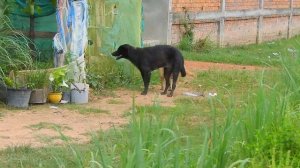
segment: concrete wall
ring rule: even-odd
[[[195,26],[193,30],[195,35],[195,39],[202,39],[209,36],[211,40],[216,42],[221,46],[257,43],[283,38],[288,38],[300,34],[300,0],[173,0],[172,3],[172,43],[175,44],[179,42],[184,31],[182,24],[182,20],[188,15],[191,21]]]

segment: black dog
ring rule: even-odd
[[[173,96],[173,93],[176,87],[176,82],[180,71],[182,77],[186,77],[186,72],[184,66],[184,60],[182,55],[179,50],[171,46],[165,45],[159,45],[151,47],[141,48],[135,48],[127,44],[123,44],[116,51],[111,54],[116,57],[117,60],[123,58],[124,58],[132,62],[140,71],[143,79],[144,85],[144,89],[141,95],[145,95],[147,94],[151,76],[152,71],[162,67],[164,68],[164,77],[166,82],[166,86],[164,90],[161,94],[167,94],[168,89],[170,86],[170,77],[172,73],[173,79],[171,91],[168,95],[169,97]]]

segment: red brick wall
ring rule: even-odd
[[[191,12],[204,11],[216,11],[220,9],[220,0],[172,0],[173,5],[172,10],[174,12],[184,12],[183,7],[187,9],[187,10]]]
[[[201,11],[215,11],[220,10],[220,8],[221,0],[172,0],[172,8],[173,12],[183,12],[185,7],[188,11],[192,12]],[[259,8],[259,0],[226,0],[226,10],[240,10],[255,9]],[[269,9],[274,9],[289,8],[289,0],[264,0],[264,8]],[[300,0],[293,0],[294,7],[300,7]]]
[[[289,6],[289,0],[264,0],[264,8],[276,9],[280,9],[289,8],[290,4]]]
[[[225,9],[228,10],[244,10],[255,9],[259,8],[259,1],[257,0],[227,0],[226,3]]]
[[[293,7],[298,8],[300,7],[300,0],[293,0]]]
[[[229,45],[248,44],[254,43],[256,42],[257,26],[257,19],[246,19],[244,20],[229,20],[225,21],[224,34],[224,46]]]
[[[225,20],[224,31],[224,45],[233,45],[255,43],[257,34],[257,18],[244,18],[240,20],[237,19]],[[193,13],[210,12],[220,12],[221,4],[221,0],[172,0],[172,7],[173,13],[178,13],[182,14],[185,8],[189,12]],[[275,16],[273,17],[264,17],[263,21],[262,32],[262,40],[267,41],[287,37],[288,17],[283,17]],[[205,21],[207,22],[196,20],[195,25],[194,31],[195,39],[204,38],[208,36],[212,39],[210,40],[217,42],[218,40],[218,22],[209,21]],[[225,7],[225,11],[233,11],[252,10],[259,9],[259,0],[226,0]],[[290,5],[290,0],[264,0],[264,9],[289,9]],[[173,23],[172,30],[172,44],[177,43],[180,41],[183,30],[183,28],[180,24],[179,26],[178,21]],[[300,34],[300,16],[293,16],[293,21],[290,27],[292,36]],[[293,0],[293,8],[300,8],[300,0]]]
[[[263,21],[263,37],[264,41],[268,41],[282,38],[286,38],[287,36],[288,18],[289,17],[268,17],[270,18],[265,17]]]
[[[294,16],[293,19],[291,29],[292,32],[291,33],[292,36],[299,35],[300,33],[300,16]]]
[[[207,37],[209,37],[212,41],[217,42],[218,38],[217,32],[218,28],[218,23],[216,22],[212,22],[208,23],[202,22],[203,23],[196,24],[195,27],[194,33],[195,39],[203,39]]]

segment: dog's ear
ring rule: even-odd
[[[129,55],[129,51],[131,47],[131,46],[127,44],[123,44],[125,45],[120,46],[119,50],[121,54],[125,56],[126,54],[126,56]]]

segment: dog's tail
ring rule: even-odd
[[[186,76],[186,71],[184,65],[184,60],[182,60],[182,63],[180,71],[181,72],[181,76],[184,77]]]

